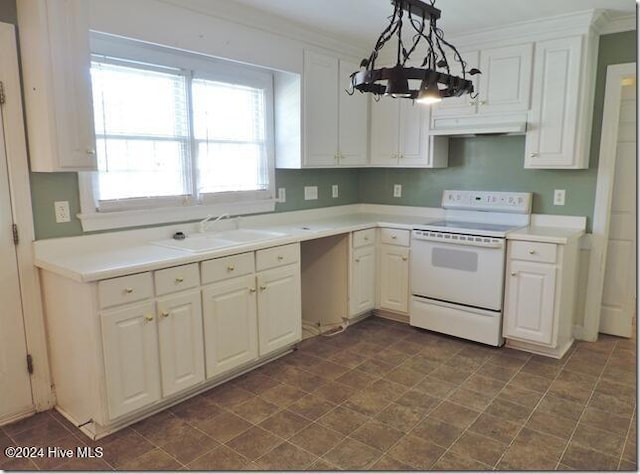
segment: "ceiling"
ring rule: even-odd
[[[387,23],[387,18],[392,12],[390,0],[225,0],[285,19],[299,26],[330,36],[352,41],[359,44],[373,44]],[[513,22],[531,20],[591,9],[611,10],[614,15],[635,14],[636,8],[635,0],[448,0],[437,0],[435,6],[442,10],[442,18],[438,23],[448,36],[454,36],[476,30],[500,26]]]

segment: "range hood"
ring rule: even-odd
[[[527,128],[527,113],[519,114],[460,117],[432,117],[431,134],[437,136],[463,136],[486,135],[500,135],[504,134],[515,135],[521,135],[525,133]]]

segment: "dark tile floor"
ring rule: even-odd
[[[0,429],[0,448],[10,445],[74,447],[84,445],[104,447],[104,458],[87,460],[38,459],[9,460],[0,455],[0,469],[127,470],[234,470],[238,469],[303,470],[548,470],[636,470],[636,341],[604,336],[596,343],[579,343],[560,361],[507,349],[495,349],[371,317],[335,337],[319,337],[303,342],[296,352],[99,441],[92,442],[52,410]]]

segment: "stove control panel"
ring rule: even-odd
[[[515,213],[520,214],[530,214],[532,201],[532,193],[508,192],[476,191],[454,190],[444,190],[442,198],[442,207],[446,209],[501,212]]]

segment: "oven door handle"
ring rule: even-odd
[[[435,242],[443,244],[450,244],[464,246],[469,246],[485,248],[499,249],[504,247],[504,243],[503,239],[498,242],[479,242],[468,240],[454,240],[450,239],[444,240],[443,239],[426,237],[421,236],[414,239],[417,243],[421,241],[426,241]]]

